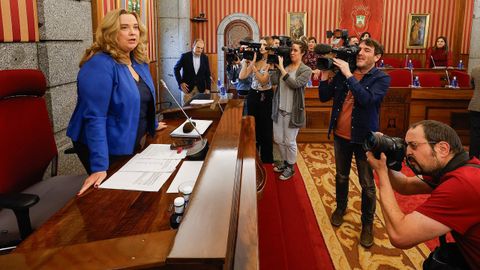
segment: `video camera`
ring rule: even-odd
[[[241,48],[233,48],[224,47],[220,48],[226,53],[225,59],[227,63],[227,65],[232,65],[237,59],[240,60],[242,59],[243,55]]]
[[[387,160],[387,166],[388,168],[396,171],[400,171],[402,167],[402,162],[405,156],[406,149],[404,140],[402,138],[394,137],[390,137],[386,135],[381,135],[374,132],[370,132],[367,136],[364,142],[363,146],[363,150],[372,152],[375,158],[379,159],[382,152],[385,153]]]
[[[314,49],[315,53],[322,56],[317,59],[317,68],[321,70],[332,70],[336,67],[333,63],[333,58],[338,58],[348,62],[351,70],[356,69],[356,57],[360,49],[357,45],[348,45],[348,30],[338,30],[338,29],[334,32],[342,32],[340,37],[343,41],[344,46],[334,48],[330,45],[326,44],[317,44]],[[326,34],[327,38],[332,38],[335,33],[329,30]]]
[[[291,38],[287,36],[274,36],[273,38],[279,39],[280,43],[281,44],[277,47],[267,47],[266,49],[271,51],[275,54],[269,54],[267,58],[267,63],[272,64],[278,64],[278,56],[282,56],[284,60],[283,63],[285,67],[289,65],[291,63],[290,54],[291,50],[292,42]]]
[[[262,45],[261,43],[249,42],[244,41],[240,41],[240,45],[248,46],[246,47],[249,49],[243,50],[242,56],[243,58],[244,59],[252,61],[254,57],[255,54],[257,54],[257,56],[256,60],[258,61],[262,59],[261,52],[260,54],[260,49]]]

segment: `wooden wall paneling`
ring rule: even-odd
[[[209,62],[211,75],[212,81],[211,89],[209,90],[215,90],[217,89],[216,85],[217,87],[218,72],[217,61],[218,55],[216,54],[208,54],[207,52],[206,56],[207,55]]]

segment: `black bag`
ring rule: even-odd
[[[430,254],[428,258],[424,261],[423,266],[423,270],[460,270],[469,269],[468,264],[467,264],[456,243],[447,243],[445,235],[439,236],[440,242],[440,246],[435,248]]]

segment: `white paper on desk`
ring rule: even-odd
[[[119,171],[142,172],[163,172],[170,173],[174,171],[176,167],[180,162],[180,159],[161,159],[145,158],[138,154],[137,154],[124,165]]]
[[[169,187],[167,191],[167,193],[177,193],[178,191],[178,186],[183,183],[186,182],[193,182],[195,183],[198,177],[198,176],[203,164],[203,161],[184,161],[181,166],[174,179]]]
[[[186,150],[181,151],[183,152],[178,153],[177,150],[171,150],[169,144],[151,144],[146,148],[140,153],[139,152],[139,157],[143,158],[162,159],[182,159],[186,157]]]
[[[183,130],[183,126],[189,121],[187,120],[183,123],[170,134],[173,137],[199,137],[198,133],[194,130],[189,133],[184,133]],[[203,135],[207,128],[211,125],[213,121],[211,120],[196,120],[192,119],[190,120],[196,123],[196,129]]]
[[[143,191],[158,192],[171,175],[171,173],[151,172],[129,172],[119,171],[113,175],[107,180],[99,186],[100,188],[113,189],[128,190]]]
[[[191,105],[199,105],[210,104],[214,102],[214,100],[208,99],[210,100],[204,99],[195,99],[190,102]]]

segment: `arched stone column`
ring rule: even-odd
[[[240,20],[245,22],[249,25],[252,30],[253,34],[253,39],[258,41],[259,37],[259,29],[258,25],[254,19],[250,16],[246,14],[242,13],[233,13],[223,19],[220,23],[217,30],[217,51],[218,57],[217,61],[218,69],[218,78],[224,78],[224,54],[221,48],[223,46],[225,30],[228,24],[233,21]],[[212,84],[214,83],[216,82],[212,82]]]

